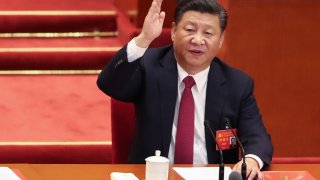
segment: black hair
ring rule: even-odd
[[[178,5],[175,11],[174,18],[175,23],[178,24],[182,18],[185,12],[190,11],[196,11],[202,13],[208,13],[213,15],[217,15],[219,18],[220,25],[221,31],[222,33],[226,29],[228,17],[227,11],[223,8],[223,6],[219,4],[216,0],[182,0]]]

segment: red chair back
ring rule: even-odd
[[[129,152],[131,148],[132,139],[134,134],[135,128],[135,115],[134,108],[133,104],[129,103],[125,103],[114,99],[111,99],[111,119],[112,141],[112,163],[117,164],[127,163],[128,159]]]

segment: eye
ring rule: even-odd
[[[188,32],[194,32],[194,29],[192,28],[186,28],[184,29]]]
[[[208,36],[212,36],[214,34],[212,32],[208,32],[208,31],[204,33]]]
[[[195,27],[190,25],[188,25],[184,27],[184,30],[189,33],[194,32],[195,32]]]

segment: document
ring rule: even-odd
[[[111,180],[140,180],[132,173],[128,173],[116,172],[112,172],[110,175]]]
[[[188,180],[193,180],[197,179],[206,180],[219,179],[219,167],[175,167],[173,168],[183,179]],[[228,180],[229,178],[229,176],[232,171],[230,167],[225,167],[224,172],[224,180]]]
[[[3,180],[21,180],[10,168],[6,167],[0,167],[0,179]]]

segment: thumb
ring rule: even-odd
[[[165,17],[165,13],[163,10],[159,15],[159,22],[163,25]]]

